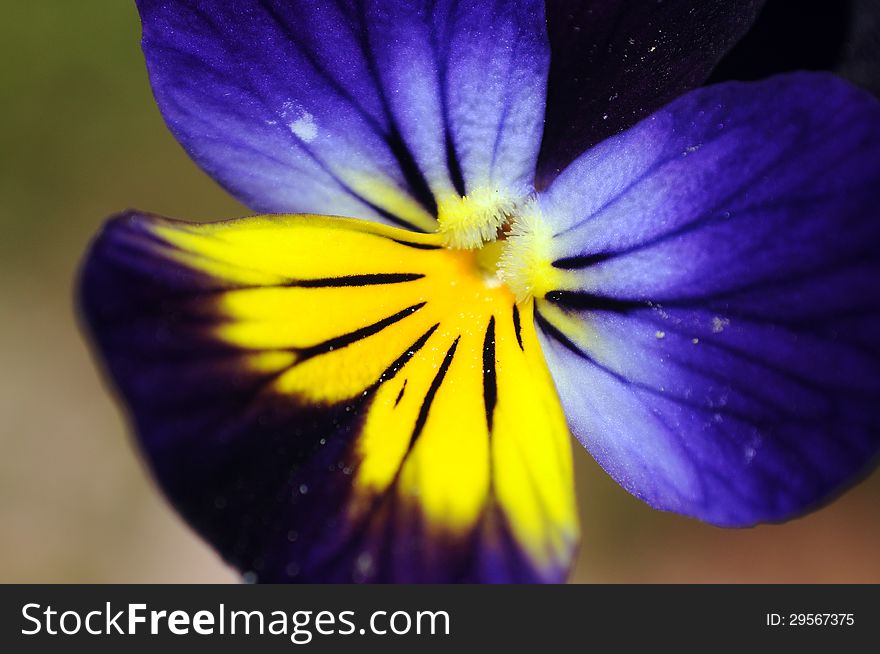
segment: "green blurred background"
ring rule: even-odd
[[[166,129],[152,99],[139,47],[139,24],[133,1],[125,0],[0,1],[0,319],[0,582],[164,582],[231,581],[237,578],[181,521],[158,494],[131,445],[122,416],[98,376],[76,322],[72,288],[81,255],[104,218],[129,206],[191,220],[230,218],[247,213],[189,160]],[[576,444],[575,448],[583,538],[575,581],[626,582],[880,582],[880,474],[875,474],[822,510],[784,525],[725,531],[676,516],[654,512],[622,490]]]

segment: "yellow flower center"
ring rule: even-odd
[[[535,296],[542,296],[558,284],[562,271],[553,267],[552,232],[542,216],[538,201],[533,195],[518,199],[497,189],[479,188],[467,196],[449,196],[439,202],[438,231],[447,247],[453,249],[468,249],[476,251],[475,261],[488,287],[505,284],[515,296],[519,303]]]

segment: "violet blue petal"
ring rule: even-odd
[[[574,433],[600,463],[626,489],[656,508],[678,512],[724,526],[783,520],[817,506],[869,468],[880,443],[880,104],[867,94],[828,74],[791,74],[756,83],[729,83],[696,90],[577,159],[540,199],[543,214],[556,233],[551,248],[562,281],[538,301],[537,315],[543,347]]]

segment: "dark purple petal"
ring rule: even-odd
[[[880,444],[880,106],[874,98],[827,74],[794,74],[752,84],[730,83],[694,91],[622,134],[589,151],[561,175],[541,199],[542,212],[555,231],[551,255],[560,280],[537,302],[539,333],[573,431],[606,470],[628,490],[657,508],[679,512],[725,526],[786,519],[816,505],[850,482],[874,460]]]
[[[130,417],[145,458],[166,495],[186,519],[230,564],[262,581],[359,582],[563,582],[573,555],[577,534],[569,432],[528,313],[520,320],[511,295],[503,288],[487,289],[478,270],[463,275],[467,254],[440,248],[437,235],[419,235],[362,222],[313,216],[271,216],[197,225],[130,213],[110,221],[91,248],[81,279],[82,308],[89,332]]]
[[[476,1],[404,2],[396,0],[284,1],[138,0],[144,29],[144,50],[156,99],[171,129],[195,160],[211,175],[256,211],[282,213],[314,213],[365,218],[432,232],[438,203],[481,187],[518,197],[531,191],[543,115],[549,52],[540,0],[527,0],[490,4]]]
[[[880,96],[880,5],[874,0],[852,0],[848,28],[848,37],[842,59],[834,70],[851,81],[869,90],[876,96]]]
[[[876,96],[880,95],[880,4],[875,0],[841,0],[835,3],[824,0],[805,0],[794,3],[787,0],[769,0],[754,25],[738,44],[719,62],[707,83],[714,83],[731,80],[758,80],[784,72],[811,70],[831,71],[870,91]]]
[[[734,80],[742,81],[759,80],[782,73],[800,71],[833,71],[842,60],[847,44],[853,33],[851,0],[832,2],[825,0],[802,0],[796,3],[785,0],[768,0],[751,28],[717,65],[708,80],[708,84]]]
[[[624,130],[684,92],[703,83],[721,57],[748,29],[763,4],[763,0],[667,0],[660,2],[629,2],[618,0],[547,0],[547,11],[551,56],[545,131],[538,165],[537,184],[545,188],[559,172],[585,150],[611,135]]]

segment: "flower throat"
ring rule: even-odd
[[[551,240],[552,234],[543,219],[538,201],[534,194],[514,196],[495,189],[479,188],[467,196],[452,195],[439,201],[438,230],[447,248],[475,250],[474,260],[488,286],[505,284],[521,303],[535,295],[541,295],[555,285],[564,272],[552,266]]]

